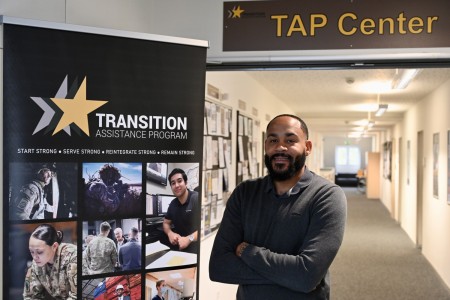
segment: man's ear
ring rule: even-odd
[[[310,140],[306,140],[305,143],[306,149],[305,147],[305,152],[308,157],[309,153],[310,155],[312,151],[312,142]]]

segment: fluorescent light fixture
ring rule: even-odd
[[[388,104],[379,104],[378,110],[375,112],[375,116],[379,117],[384,114],[388,107]]]
[[[369,120],[367,124],[368,129],[369,128],[372,128],[374,126],[375,122],[371,120]]]
[[[348,134],[348,138],[360,138],[362,136],[363,132],[351,132]]]
[[[174,279],[178,279],[183,277],[182,276],[181,273],[177,272],[178,273],[171,273],[169,276]]]
[[[407,70],[403,70],[403,72],[396,74],[393,81],[392,82],[392,89],[402,89],[406,88],[415,77],[420,73],[421,69],[405,69]]]

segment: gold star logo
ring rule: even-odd
[[[241,9],[240,6],[236,6],[238,7],[233,7],[232,14],[233,12],[232,18],[241,18],[241,14],[245,11]]]
[[[67,126],[73,123],[77,125],[84,133],[90,136],[89,132],[88,115],[90,113],[108,102],[109,101],[95,100],[86,100],[86,77],[84,79],[73,100],[72,99],[50,98],[63,112],[63,116],[61,118],[52,135],[54,135]]]

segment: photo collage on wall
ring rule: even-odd
[[[3,199],[4,215],[3,224],[5,261],[3,279],[3,299],[63,299],[110,300],[120,298],[133,300],[150,299],[159,294],[167,300],[182,299],[198,299],[199,258],[201,213],[203,120],[198,118],[204,111],[204,87],[206,48],[189,45],[58,29],[4,24],[4,68],[10,70],[9,76],[4,78],[4,140]],[[111,48],[120,50],[105,56]],[[160,283],[163,279],[167,288],[161,289]],[[175,83],[178,88],[169,89]]]
[[[232,140],[231,136],[232,126],[232,109],[225,105],[212,100],[205,99],[204,129],[203,158],[203,177],[204,181],[203,188],[204,193],[202,201],[201,232],[202,238],[206,237],[218,228],[223,216],[223,212],[230,193],[230,178],[232,169]]]
[[[260,167],[257,158],[257,150],[260,145],[260,137],[258,136],[260,132],[260,121],[247,116],[238,111],[237,149],[237,160],[236,185],[243,181],[250,179],[259,177],[260,175],[259,171]]]

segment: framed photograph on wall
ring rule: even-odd
[[[411,155],[411,143],[409,139],[407,142],[407,163],[407,185],[411,184],[410,183],[410,175],[411,159],[410,161]]]
[[[210,84],[207,84],[207,90],[206,92],[207,96],[208,96],[215,100],[221,100],[221,96],[220,89]]]
[[[385,142],[383,145],[383,175],[385,179],[391,180],[391,167],[392,147],[392,142]]]
[[[167,186],[167,171],[168,173],[167,163],[147,163],[146,173],[147,177],[148,180],[162,185]]]
[[[447,175],[447,204],[450,205],[450,131],[449,129],[447,136]]]
[[[438,185],[439,177],[439,158],[439,133],[434,133],[433,136],[433,197],[435,198],[439,198],[439,183]]]

